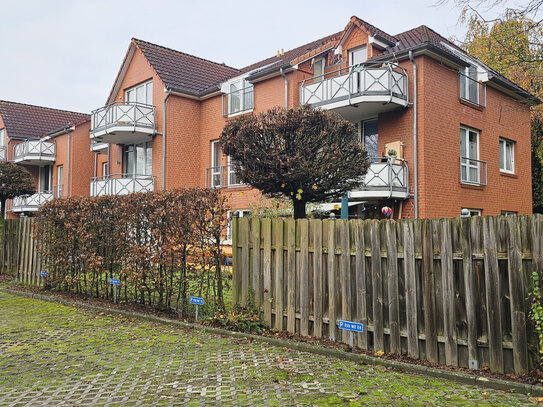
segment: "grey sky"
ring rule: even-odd
[[[138,38],[238,68],[273,55],[281,48],[289,49],[341,30],[353,14],[393,35],[424,23],[446,37],[455,36],[462,38],[466,29],[458,23],[459,10],[449,4],[436,8],[432,0],[356,1],[352,0],[316,1],[277,0],[264,2],[255,0],[249,1],[205,0],[201,1],[147,0],[48,0],[0,0],[0,99],[84,112],[88,112],[103,105],[105,101],[132,37]]]

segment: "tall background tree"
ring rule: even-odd
[[[239,116],[228,121],[221,135],[220,140],[224,153],[230,156],[233,161],[239,163],[238,173],[242,182],[252,185],[263,193],[273,197],[286,196],[292,200],[295,218],[306,217],[305,208],[307,202],[320,202],[338,199],[343,193],[359,186],[369,165],[367,153],[359,142],[356,130],[353,124],[332,113],[314,109],[306,105],[293,109],[274,108],[262,114]]]
[[[489,7],[504,7],[509,3],[501,0],[458,0],[454,2],[461,7],[463,19],[468,24],[468,31],[462,45],[471,54],[475,56],[488,66],[512,80],[543,101],[543,20],[538,18],[542,0],[528,2],[515,8],[507,8],[495,18],[491,19],[485,15]],[[532,131],[531,135],[532,147],[531,151],[533,208],[534,212],[543,213],[543,106],[538,106],[531,109]]]
[[[17,196],[23,195],[27,195],[35,193],[36,189],[31,175],[25,168],[10,162],[2,162],[0,165],[0,210],[2,215],[2,219],[4,218],[5,206],[7,199],[11,199]]]

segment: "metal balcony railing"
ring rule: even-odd
[[[41,140],[29,140],[19,143],[14,146],[13,162],[34,161],[55,161],[56,157],[56,146],[54,142]]]
[[[90,134],[91,132],[91,138],[101,131],[107,133],[120,126],[125,127],[132,127],[134,132],[141,128],[148,129],[154,132],[155,126],[155,110],[154,106],[135,102],[115,102],[92,112],[91,125]]]
[[[126,195],[131,193],[144,192],[153,192],[155,189],[155,177],[151,175],[131,174],[113,174],[111,175],[91,178],[90,192],[91,196],[116,195]]]
[[[460,99],[467,101],[471,103],[482,107],[486,107],[486,84],[460,72],[459,77],[460,90],[459,95]]]
[[[482,161],[465,157],[460,157],[460,182],[464,184],[469,184],[473,185],[486,186],[487,184],[487,165],[486,161]]]
[[[408,81],[405,69],[395,64],[389,63],[379,66],[368,66],[360,65],[343,68],[301,81],[300,90],[300,103],[318,106],[336,101],[345,100],[351,101],[354,97],[363,96],[374,97],[370,100],[374,102],[376,97],[383,97],[377,101],[391,102],[394,97],[408,101]]]
[[[243,186],[245,185],[240,180],[238,175],[236,171],[237,165],[228,165],[226,166],[222,166],[212,167],[206,168],[206,187],[209,188],[236,187]]]
[[[223,116],[227,116],[231,115],[245,112],[253,110],[254,106],[254,87],[250,86],[228,93],[222,95],[222,112]]]
[[[408,170],[407,161],[403,159],[395,159],[388,157],[372,157],[370,160],[370,165],[367,172],[363,178],[363,185],[355,191],[365,191],[372,192],[371,197],[382,198],[403,197],[407,197],[409,191],[408,176]]]
[[[31,195],[25,196],[20,196],[13,198],[11,207],[11,211],[19,213],[23,212],[27,212],[36,211],[44,204],[54,199],[54,194],[49,191],[44,192],[39,192]]]

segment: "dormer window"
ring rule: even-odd
[[[244,79],[239,80],[229,84],[228,103],[228,115],[231,115],[243,112],[252,110],[254,107],[254,89],[253,85]]]
[[[365,45],[360,47],[349,50],[349,65],[352,66],[359,65],[367,61],[367,46]]]
[[[323,80],[324,74],[325,60],[324,58],[320,58],[315,60],[313,65],[314,75],[314,82],[319,82]]]
[[[479,105],[479,87],[477,66],[471,65],[460,72],[460,98],[468,101],[475,104]]]

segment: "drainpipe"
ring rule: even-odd
[[[285,94],[284,98],[285,98],[284,102],[285,106],[285,109],[288,109],[288,80],[286,75],[284,74],[283,67],[280,68],[280,73],[281,75],[284,79]]]
[[[418,158],[417,135],[417,70],[416,63],[414,59],[411,51],[409,51],[409,59],[411,60],[413,72],[413,157],[414,189],[414,218],[417,219],[418,217]]]
[[[163,114],[162,132],[162,138],[163,136],[162,142],[163,146],[162,147],[162,176],[161,189],[165,191],[166,173],[166,133],[167,135],[166,128],[166,103],[171,93],[170,89],[166,88],[165,90],[167,93],[163,101],[163,109],[162,116]]]
[[[67,165],[66,184],[66,196],[70,198],[70,179],[71,157],[71,133],[67,130],[74,130],[75,128],[74,126],[73,128],[67,129],[65,127],[64,132],[67,134],[68,138]]]

